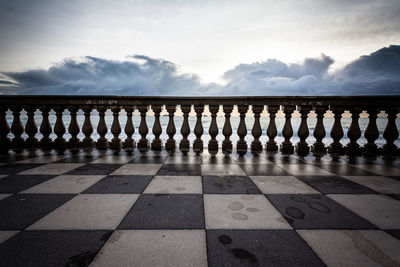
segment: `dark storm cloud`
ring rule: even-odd
[[[2,74],[22,85],[17,88],[3,88],[4,93],[31,94],[101,94],[106,95],[110,94],[127,95],[178,95],[192,93],[199,94],[200,91],[204,92],[207,88],[201,85],[197,76],[192,74],[180,74],[175,64],[168,61],[138,55],[132,57],[136,60],[140,60],[140,62],[126,61],[117,61],[109,60],[93,57],[86,57],[80,60],[72,59],[68,59],[51,67],[47,70],[31,70],[23,72],[7,72]]]
[[[275,59],[251,64],[242,64],[226,72],[224,77],[228,82],[226,93],[232,92],[239,95],[363,95],[386,94],[400,94],[400,46],[391,45],[393,46],[381,49],[367,56],[363,56],[349,64],[342,69],[332,73],[328,73],[328,68],[334,62],[330,57],[323,55],[319,58],[307,59],[301,64],[286,64]]]
[[[68,59],[51,67],[47,70],[31,70],[23,72],[8,72],[2,73],[0,89],[3,94],[70,94],[137,95],[262,95],[351,95],[400,94],[400,46],[393,46],[381,49],[367,56],[363,56],[347,65],[342,69],[332,73],[328,72],[329,68],[334,62],[329,56],[322,55],[318,58],[308,58],[297,64],[287,64],[275,59],[249,64],[241,64],[226,72],[222,77],[228,82],[225,86],[214,84],[202,84],[197,75],[191,74],[179,73],[177,65],[169,61],[156,59],[141,55],[131,56],[135,61],[116,61],[87,56],[82,59]]]
[[[395,45],[394,45],[381,49],[367,56],[363,56],[349,64],[341,70],[335,73],[335,83],[339,88],[345,92],[350,92],[353,94],[400,94],[400,46]]]

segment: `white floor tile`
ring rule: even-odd
[[[38,221],[29,227],[27,228],[30,230],[79,230],[84,229],[91,230],[100,229],[115,229],[119,224],[137,199],[139,195],[135,194],[83,194],[77,196]]]
[[[231,176],[246,176],[246,175],[239,165],[233,164],[202,164],[201,167],[201,173],[202,175],[206,175]]]
[[[359,164],[355,165],[352,165],[352,166],[366,170],[370,172],[375,173],[378,175],[389,176],[400,176],[400,168],[391,167],[383,164]]]
[[[251,176],[252,181],[253,181],[264,194],[319,194],[320,192],[314,189],[300,180],[293,176]]]
[[[60,175],[77,168],[82,166],[85,164],[79,163],[49,163],[51,164],[46,164],[35,168],[24,171],[18,174],[25,175]]]
[[[362,185],[378,192],[386,194],[400,194],[400,181],[399,181],[389,178],[382,176],[342,176],[354,182]]]
[[[105,177],[104,175],[61,175],[32,187],[22,192],[23,193],[42,193],[47,194],[45,193],[64,194],[78,194],[85,190]]]
[[[124,164],[133,159],[135,157],[133,156],[129,156],[121,155],[123,156],[115,155],[108,155],[104,156],[89,163],[95,163],[100,164],[98,163],[109,164]]]
[[[66,155],[41,155],[41,156],[29,158],[27,159],[15,162],[16,163],[49,163],[63,159],[67,157]]]
[[[327,176],[336,175],[320,168],[307,164],[278,164],[276,165],[280,167],[284,170],[292,175],[297,175],[301,176],[306,175],[325,176]]]
[[[201,176],[155,176],[147,187],[144,193],[151,194],[202,194],[202,185]]]
[[[266,198],[264,195],[216,195],[204,194],[204,204],[206,224],[206,229],[291,229],[291,226],[287,222]]]
[[[111,175],[155,175],[158,171],[161,168],[162,164],[126,164],[121,167],[113,172]]]
[[[394,199],[390,197],[384,195],[372,194],[358,195],[342,194],[327,195],[334,200],[382,229],[400,229],[400,201]]]
[[[298,230],[298,232],[322,260],[329,266],[353,266],[358,267],[363,266],[400,266],[400,253],[399,255],[400,240],[393,237],[383,231],[373,230]]]
[[[167,267],[186,266],[188,267],[207,266],[206,243],[205,232],[202,230],[126,230],[123,231],[117,230],[113,234],[98,254],[90,266],[160,266]]]

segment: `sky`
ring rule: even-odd
[[[87,94],[148,95],[343,95],[400,94],[400,4],[400,0],[300,0],[262,1],[250,0],[242,1],[142,0],[138,1],[72,0],[0,0],[0,94]]]

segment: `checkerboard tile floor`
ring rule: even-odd
[[[278,154],[273,157],[248,155],[244,157],[217,155],[213,157],[206,152],[200,155],[176,153],[170,156],[165,152],[127,155],[122,152],[116,155],[95,151],[74,155],[12,155],[0,157],[0,266],[268,266],[400,266],[400,164],[393,162],[389,165],[381,161],[374,163],[350,163],[345,160],[334,162],[327,160],[316,161],[310,158],[283,157]]]

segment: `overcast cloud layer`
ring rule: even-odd
[[[108,60],[89,56],[75,59],[71,58],[58,63],[46,70],[42,69],[30,70],[19,72],[6,72],[0,73],[0,94],[52,94],[56,95],[79,94],[120,95],[174,95],[178,96],[207,95],[383,95],[400,94],[400,46],[394,45],[381,49],[369,55],[363,56],[347,65],[343,68],[334,72],[329,71],[330,66],[335,62],[333,58],[323,54],[318,58],[307,58],[299,64],[287,64],[276,59],[270,59],[250,64],[241,64],[232,69],[225,72],[223,77],[227,85],[213,83],[203,84],[196,74],[180,73],[177,65],[169,61],[137,55],[128,58],[124,61]]]

